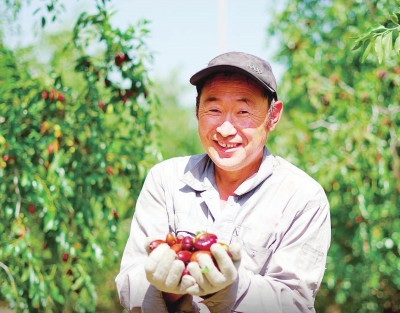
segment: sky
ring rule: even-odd
[[[154,54],[153,72],[155,77],[167,77],[170,72],[174,70],[178,71],[179,79],[184,83],[188,83],[190,76],[200,69],[206,66],[209,60],[221,53],[229,51],[243,51],[257,55],[270,61],[278,80],[283,70],[282,65],[274,63],[272,58],[278,41],[273,38],[268,38],[267,28],[271,18],[271,1],[261,0],[111,0],[111,4],[115,12],[113,23],[123,29],[130,25],[135,25],[139,19],[146,19],[151,22],[148,26],[150,33],[147,43],[149,48]],[[33,11],[38,7],[38,3],[44,0],[31,0],[31,5],[22,10],[18,22],[21,26],[19,34],[15,34],[7,39],[10,45],[25,45],[37,40],[34,29],[38,29],[38,18],[32,17]],[[64,0],[66,11],[61,15],[60,22],[73,25],[80,12],[84,9],[89,10],[95,2],[94,0]],[[55,31],[60,25],[55,24],[51,26]]]

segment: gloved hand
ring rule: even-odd
[[[183,262],[176,259],[176,254],[174,250],[170,249],[169,244],[163,243],[151,252],[146,261],[145,265],[145,269],[147,280],[159,290],[164,292],[176,294],[186,294],[189,287],[194,287],[196,283],[195,279],[189,275],[184,275],[181,280],[181,276],[185,266]]]
[[[227,252],[220,244],[216,243],[211,246],[210,250],[217,264],[217,267],[209,255],[205,254],[199,255],[198,262],[190,262],[187,267],[191,275],[197,283],[187,288],[187,292],[192,295],[203,296],[217,292],[232,284],[237,278],[237,263],[240,259],[240,244],[234,243],[229,246],[229,250],[232,256],[232,259]]]

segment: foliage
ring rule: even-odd
[[[197,122],[195,114],[195,98],[193,98],[189,104],[184,104],[180,98],[185,91],[185,86],[181,86],[177,79],[177,73],[173,73],[168,77],[161,80],[159,79],[154,81],[155,88],[153,94],[156,94],[159,99],[160,105],[158,110],[159,114],[158,118],[159,122],[159,131],[157,131],[160,143],[160,147],[163,158],[166,159],[176,156],[189,155],[203,153],[204,151],[198,136],[197,127]]]
[[[91,15],[82,12],[71,34],[65,38],[69,43],[59,55],[52,58],[51,66],[38,74],[40,67],[36,64],[34,68],[15,52],[0,44],[0,205],[0,239],[0,301],[5,301],[18,312],[94,312],[103,299],[98,299],[100,285],[109,286],[108,282],[101,281],[103,271],[118,270],[122,249],[121,238],[125,239],[126,223],[120,223],[130,217],[146,171],[159,157],[154,142],[154,114],[155,104],[149,96],[150,83],[147,73],[151,58],[144,41],[147,32],[145,20],[123,31],[112,26],[107,1],[96,1],[96,11]],[[75,61],[68,64],[62,63],[65,56]]]
[[[358,34],[366,32],[396,9],[396,4],[389,0],[358,1],[354,0],[297,0],[286,2],[283,9],[278,12],[270,29],[271,34],[278,35],[282,43],[277,58],[288,67],[278,91],[281,99],[286,103],[285,115],[276,135],[272,139],[272,151],[285,156],[309,173],[321,183],[327,192],[331,204],[332,240],[325,276],[316,303],[317,312],[376,313],[400,312],[400,277],[398,273],[400,266],[400,219],[398,211],[400,204],[400,87],[399,55],[391,54],[383,66],[372,54],[361,63],[362,50],[353,51],[354,39]]]
[[[362,56],[362,61],[363,63],[373,47],[380,63],[386,58],[390,57],[391,52],[393,51],[397,54],[400,54],[400,1],[398,1],[399,6],[396,11],[392,12],[388,17],[386,21],[381,25],[372,29],[365,34],[361,36],[356,40],[353,50],[356,50],[363,46],[364,52]]]
[[[45,26],[49,18],[54,22],[57,18],[65,9],[63,2],[56,0],[45,0],[41,1],[37,4],[38,6],[34,12],[34,15],[40,15],[41,25]],[[7,13],[11,13],[14,19],[17,17],[24,5],[29,4],[33,0],[4,0],[4,3],[1,3],[0,5],[4,5],[4,9],[6,9]],[[104,3],[109,0],[102,0],[103,5]]]

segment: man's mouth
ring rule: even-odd
[[[232,148],[234,148],[240,145],[236,143],[231,143],[217,142],[219,146],[221,146],[223,148],[228,148],[226,149]]]

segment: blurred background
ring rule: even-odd
[[[331,204],[332,238],[325,275],[316,300],[316,312],[335,313],[362,312],[387,313],[400,312],[400,157],[400,62],[400,3],[395,0],[346,1],[340,0],[249,1],[243,0],[170,1],[86,0],[3,0],[0,7],[0,312],[124,312],[119,303],[114,281],[128,234],[136,199],[148,169],[157,162],[174,156],[203,153],[197,135],[197,123],[194,112],[195,90],[188,82],[190,76],[218,54],[232,50],[253,53],[270,61],[277,76],[279,97],[285,104],[284,118],[267,143],[272,153],[282,156],[307,172],[324,186]]]

